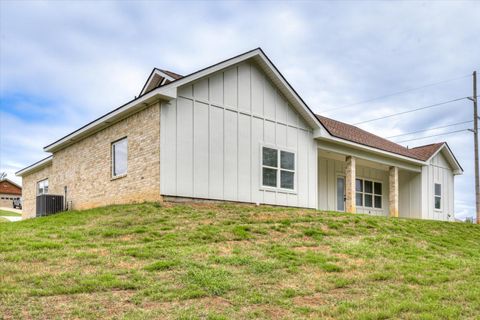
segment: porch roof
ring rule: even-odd
[[[440,149],[445,144],[444,142],[422,146],[410,149],[386,139],[349,124],[319,115],[317,114],[316,116],[322,124],[332,136],[370,147],[389,152],[417,160],[426,161]]]

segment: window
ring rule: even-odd
[[[37,195],[48,194],[48,189],[49,185],[48,183],[48,179],[47,179],[37,182]]]
[[[434,205],[435,209],[440,210],[441,208],[441,184],[435,183],[434,188]]]
[[[266,187],[270,187],[283,189],[294,190],[295,188],[295,154],[291,152],[276,149],[268,147],[262,147],[262,185]]]
[[[127,147],[128,149],[127,137],[112,143],[112,176],[115,177],[126,175],[127,171]]]
[[[366,180],[360,179],[356,179],[356,205],[362,207],[372,208],[376,208],[381,209],[382,207],[382,183]]]

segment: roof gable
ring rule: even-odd
[[[257,48],[255,49],[218,63],[185,76],[163,86],[158,88],[160,92],[178,88],[189,83],[205,77],[216,72],[230,67],[241,62],[252,59],[257,65],[266,75],[269,79],[278,89],[287,100],[291,103],[294,108],[310,126],[314,130],[324,128],[318,120],[313,112],[288,82],[271,61],[265,54],[261,48]]]
[[[173,72],[156,68],[154,68],[148,78],[141,90],[139,96],[149,92],[161,86],[184,77]]]
[[[426,161],[430,159],[444,144],[446,142],[441,142],[439,143],[435,143],[416,147],[409,149],[412,153],[416,155],[420,160]]]
[[[322,134],[325,132],[323,127],[313,112],[273,64],[260,48],[258,48],[247,52],[195,72],[183,77],[176,79],[160,85],[148,92],[144,89],[152,82],[156,75],[173,78],[175,74],[169,71],[157,69],[153,70],[142,91],[142,95],[132,100],[82,127],[58,140],[44,147],[44,151],[49,152],[53,152],[57,151],[115,123],[143,109],[150,104],[160,99],[169,100],[173,99],[177,97],[177,88],[185,84],[199,79],[219,70],[227,68],[237,63],[251,59],[255,60],[285,97],[309,125],[312,129],[317,130]]]
[[[14,182],[8,179],[4,179],[0,180],[0,193],[3,194],[10,194],[21,195],[22,193],[22,187]]]
[[[445,159],[450,165],[452,169],[454,174],[458,175],[463,174],[463,169],[455,156],[449,146],[446,142],[442,142],[440,147],[429,157],[428,161],[431,162],[434,157],[441,153],[444,157]]]

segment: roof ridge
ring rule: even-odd
[[[155,67],[155,69],[156,69],[162,72],[167,74],[168,75],[173,77],[171,78],[183,78],[183,75],[181,75],[175,72],[165,69],[163,69]]]
[[[423,148],[435,145],[444,144],[447,142],[443,141],[441,142],[439,142],[427,144],[418,146],[411,148],[409,149],[411,150],[416,149]]]
[[[373,135],[379,138],[402,147],[407,149],[409,149],[405,147],[388,139],[372,133],[368,131],[351,124],[334,119],[323,116],[316,114],[317,117],[320,117],[346,125],[354,128],[368,134]]]

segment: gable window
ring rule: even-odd
[[[128,156],[127,150],[128,146],[127,137],[112,143],[112,151],[111,149],[112,157],[112,177],[117,177],[122,176],[127,174],[127,154]]]
[[[262,185],[265,187],[293,190],[295,189],[295,153],[270,147],[262,147]]]
[[[37,182],[37,195],[49,194],[48,193],[48,179],[44,179],[44,180]]]
[[[434,208],[438,210],[441,210],[441,184],[435,183],[434,186]]]
[[[360,179],[356,179],[356,205],[361,207],[382,209],[382,183],[373,181]]]

